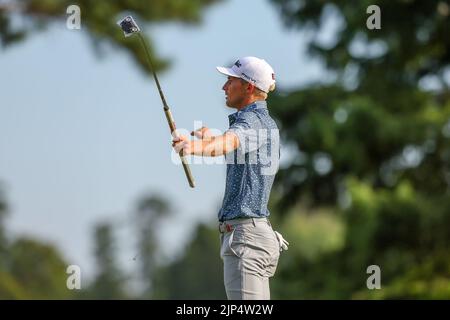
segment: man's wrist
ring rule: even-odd
[[[189,141],[189,146],[186,151],[185,149],[184,152],[184,153],[186,156],[194,154],[194,146],[193,141]]]

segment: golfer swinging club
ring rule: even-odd
[[[267,206],[272,185],[278,168],[279,156],[279,131],[275,122],[270,116],[266,104],[267,94],[275,89],[275,80],[273,68],[264,60],[254,57],[245,57],[236,61],[231,68],[217,67],[217,71],[229,77],[223,87],[226,97],[226,105],[238,111],[229,116],[229,129],[221,136],[212,136],[209,129],[205,127],[192,132],[199,140],[192,141],[186,136],[174,136],[173,145],[176,152],[182,152],[182,155],[217,156],[225,155],[227,164],[226,185],[223,203],[218,215],[221,244],[220,254],[224,264],[224,283],[228,299],[233,300],[249,299],[270,300],[269,278],[275,274],[281,249],[287,250],[287,241],[277,232],[273,230],[268,219],[269,213]]]

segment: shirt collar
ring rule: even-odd
[[[256,101],[248,105],[241,109],[241,110],[229,115],[228,117],[229,119],[230,125],[238,118],[240,114],[246,112],[250,112],[257,109],[267,109],[267,104],[265,100],[259,100],[261,101]]]

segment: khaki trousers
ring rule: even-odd
[[[249,219],[237,219],[224,222],[219,225],[221,245],[220,255],[224,264],[224,283],[228,300],[270,300],[270,295],[269,280],[275,273],[280,253],[280,245],[269,221],[265,218],[253,218]]]

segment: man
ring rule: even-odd
[[[212,136],[208,128],[204,127],[191,133],[201,140],[191,141],[187,136],[176,136],[173,141],[175,150],[185,155],[212,156],[226,155],[227,166],[226,185],[222,207],[219,213],[219,229],[221,233],[221,255],[224,265],[224,283],[228,299],[270,299],[269,280],[275,273],[281,249],[287,249],[287,243],[278,232],[274,232],[268,219],[269,213],[267,206],[272,185],[278,168],[279,154],[279,132],[276,123],[269,115],[266,104],[267,94],[275,89],[275,80],[273,68],[264,60],[254,57],[245,57],[236,61],[231,68],[217,67],[218,71],[228,76],[227,81],[222,88],[225,92],[227,106],[238,110],[229,116],[230,128],[221,136]]]

